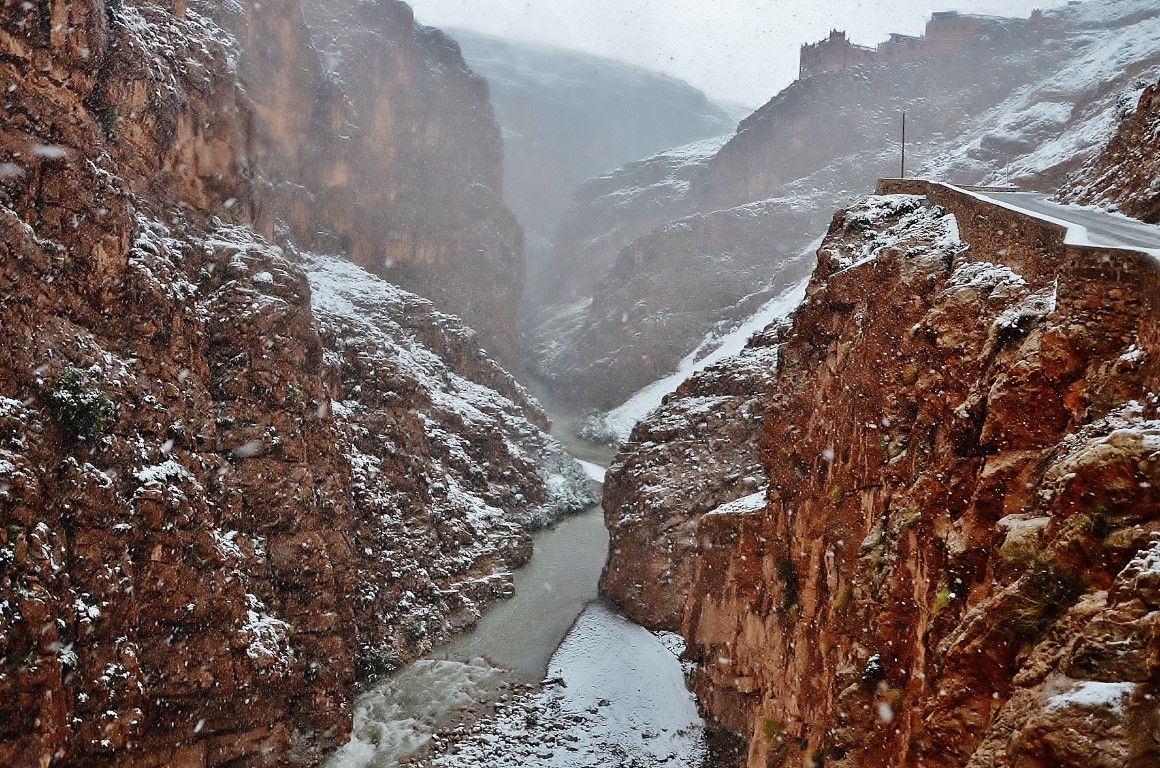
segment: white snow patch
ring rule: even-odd
[[[577,460],[589,478],[596,482],[604,484],[607,469],[591,462],[583,460]]]
[[[707,515],[728,515],[745,514],[760,511],[765,508],[768,489],[764,487],[762,490],[739,499],[733,500],[718,507],[711,512]]]
[[[196,480],[188,469],[173,459],[169,459],[163,463],[143,468],[134,472],[134,477],[142,486],[159,485],[167,485],[175,481],[186,481],[196,484]]]
[[[958,266],[948,280],[948,284],[954,287],[996,287],[1006,285],[1021,287],[1026,286],[1025,279],[1006,266],[981,261],[977,262],[967,262]]]
[[[246,620],[241,630],[248,635],[247,656],[256,661],[269,661],[276,668],[286,672],[290,669],[292,653],[288,637],[291,629],[289,624],[268,614],[265,606],[255,595],[246,594],[247,603]]]
[[[1127,682],[1076,681],[1070,690],[1053,696],[1047,702],[1047,712],[1072,707],[1091,710],[1102,709],[1117,713],[1122,712],[1125,704],[1135,692],[1136,683]]]
[[[626,442],[634,426],[659,406],[667,395],[673,392],[692,375],[726,359],[738,355],[753,335],[789,315],[803,301],[809,280],[805,278],[783,291],[764,305],[753,315],[723,337],[710,336],[680,362],[677,371],[643,388],[621,405],[597,418],[606,433],[611,435],[620,443]],[[820,244],[820,240],[812,244],[808,250],[815,250]]]
[[[680,662],[662,639],[622,617],[603,604],[593,604],[580,617],[549,665],[547,686],[472,729],[473,736],[459,744],[456,752],[439,757],[433,764],[448,768],[473,767],[512,768],[533,765],[543,768],[585,768],[598,765],[700,765],[706,754],[704,723],[698,713],[693,695],[687,690]]]
[[[1137,571],[1140,576],[1160,577],[1160,538],[1152,542],[1150,548],[1140,551],[1132,561],[1131,560],[1124,570],[1132,570]]]
[[[66,158],[68,155],[68,149],[62,146],[45,144],[36,144],[31,148],[32,154],[45,159],[53,160]]]

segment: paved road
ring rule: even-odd
[[[1102,211],[1058,204],[1050,201],[1047,195],[1036,193],[985,193],[985,197],[1034,213],[1084,226],[1088,231],[1088,241],[1094,245],[1109,246],[1160,251],[1160,226],[1151,225],[1121,216],[1110,214]]]

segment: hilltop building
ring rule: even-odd
[[[832,30],[828,38],[816,43],[803,45],[801,49],[799,79],[804,79],[821,74],[835,72],[854,67],[882,63],[899,62],[940,55],[952,55],[958,53],[990,23],[996,21],[995,17],[965,14],[954,11],[935,12],[926,25],[925,32],[921,37],[894,33],[886,41],[874,47],[856,45],[849,39],[844,31]],[[1030,24],[1037,26],[1043,23],[1044,16],[1040,10],[1031,15]]]

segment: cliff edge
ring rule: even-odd
[[[654,437],[691,385],[638,429],[608,477],[605,503],[614,540],[604,591],[639,616],[642,599],[665,607],[654,623],[678,621],[696,666],[693,685],[708,715],[749,741],[748,765],[939,766],[1145,766],[1160,759],[1157,558],[1160,548],[1160,326],[1156,324],[1160,263],[1144,253],[1066,246],[1062,229],[938,185],[914,182],[895,186],[837,215],[821,248],[805,301],[785,327],[763,333],[748,353],[775,346],[777,364],[755,448],[764,477],[741,471],[731,498],[705,514],[682,503],[695,486],[718,486],[735,459],[692,453],[682,443]],[[660,495],[646,466],[692,460],[696,467]],[[615,578],[619,564],[636,561],[644,578],[631,589]],[[646,490],[656,499],[644,514],[624,514],[640,503]],[[688,595],[675,605],[653,595]]]

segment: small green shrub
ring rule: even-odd
[[[68,368],[45,398],[45,403],[51,416],[68,438],[77,441],[91,440],[104,432],[113,413],[113,403],[102,391],[89,386],[87,374],[75,368]]]
[[[109,141],[115,142],[117,139],[117,114],[115,110],[112,106],[104,106],[98,110],[97,116],[98,116],[103,133]]]
[[[774,744],[781,741],[782,736],[782,732],[780,724],[774,719],[769,717],[764,717],[761,722],[761,728],[762,734],[768,744]]]
[[[951,599],[951,592],[945,578],[939,582],[937,589],[933,606],[933,612],[936,614],[940,613],[949,606]]]
[[[766,760],[766,765],[772,768],[784,765],[788,756],[788,744],[784,735],[782,725],[776,720],[766,716],[761,722],[761,731],[768,748]]]
[[[296,385],[291,385],[288,389],[284,402],[285,405],[291,407],[295,407],[299,405],[303,402],[305,394],[304,390],[300,387]]]
[[[1096,505],[1086,512],[1081,522],[1081,526],[1083,531],[1097,541],[1103,542],[1115,529],[1105,507]]]
[[[403,666],[403,659],[394,651],[384,647],[371,647],[364,644],[357,656],[357,671],[359,680],[374,680],[394,672]]]
[[[848,614],[853,606],[855,596],[853,586],[847,585],[840,591],[835,603],[835,608],[838,613],[842,615]]]

